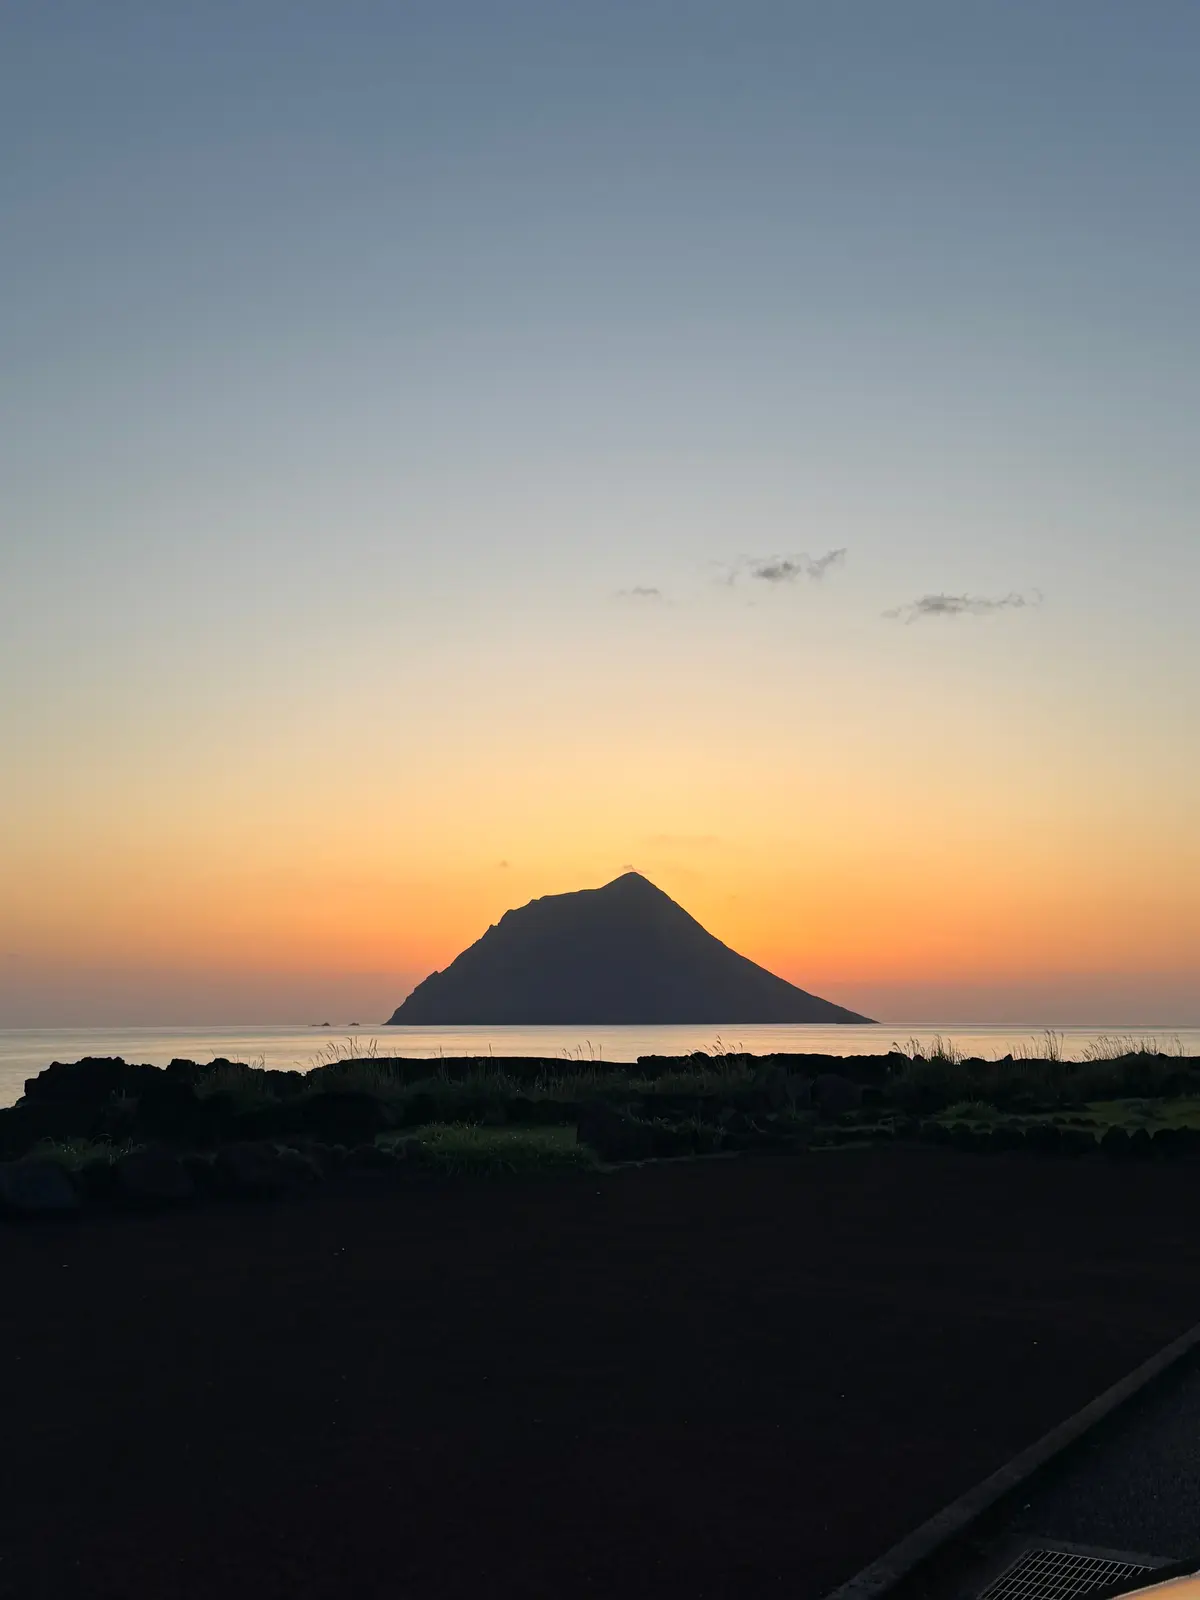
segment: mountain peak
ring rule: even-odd
[[[664,892],[638,871],[629,870],[601,887],[541,897],[508,912],[450,964],[418,985],[389,1020],[393,1025],[530,1025],[716,1023],[861,1023],[869,1020],[790,984],[721,943]]]

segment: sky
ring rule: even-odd
[[[728,943],[801,985],[885,1020],[1200,1024],[1200,448],[1200,11],[1191,0],[876,0],[562,3],[112,4],[5,6],[0,27],[0,1026],[386,1017],[408,988],[518,903],[642,870]]]

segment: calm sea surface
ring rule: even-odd
[[[0,1106],[11,1104],[22,1094],[24,1081],[54,1060],[75,1060],[85,1055],[122,1056],[129,1061],[164,1065],[175,1057],[204,1061],[221,1056],[281,1069],[307,1069],[334,1055],[377,1053],[394,1056],[542,1056],[587,1061],[632,1062],[641,1054],[681,1054],[696,1050],[743,1049],[751,1053],[804,1052],[848,1055],[886,1052],[893,1040],[948,1038],[969,1054],[989,1058],[1036,1046],[1045,1032],[1040,1028],[989,1027],[746,1025],[727,1026],[577,1027],[361,1028],[223,1027],[0,1030]],[[1073,1026],[1059,1028],[1064,1056],[1078,1057],[1104,1037],[1126,1036],[1118,1030]],[[1136,1039],[1155,1039],[1165,1047],[1200,1056],[1200,1029],[1146,1029],[1134,1030]]]

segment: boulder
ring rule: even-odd
[[[1093,1154],[1098,1147],[1093,1133],[1085,1128],[1074,1127],[1072,1128],[1063,1128],[1060,1133],[1060,1147],[1063,1154],[1070,1156],[1085,1156]]]
[[[219,1191],[237,1198],[263,1198],[278,1194],[286,1187],[288,1180],[287,1169],[277,1150],[268,1143],[238,1142],[223,1146],[218,1150],[214,1164],[214,1175]]]
[[[1171,1127],[1157,1129],[1151,1136],[1151,1151],[1156,1160],[1172,1160],[1184,1152],[1179,1136],[1182,1130]]]
[[[1134,1130],[1129,1138],[1129,1154],[1132,1159],[1143,1160],[1149,1160],[1153,1154],[1150,1134],[1146,1127],[1142,1126]]]
[[[346,1159],[346,1165],[352,1168],[374,1170],[384,1170],[393,1169],[396,1165],[396,1160],[392,1153],[373,1143],[365,1143],[349,1150]]]
[[[1025,1143],[1028,1150],[1041,1155],[1057,1155],[1061,1153],[1062,1145],[1061,1131],[1054,1123],[1033,1123],[1026,1129]]]
[[[192,1177],[179,1157],[167,1150],[149,1148],[124,1154],[115,1164],[116,1191],[124,1202],[139,1209],[163,1209],[188,1204],[194,1200],[196,1192]]]
[[[66,1217],[79,1211],[79,1194],[64,1168],[56,1162],[42,1159],[27,1158],[21,1161],[0,1163],[0,1213],[19,1219]]]
[[[323,1162],[310,1150],[303,1150],[292,1148],[284,1148],[277,1152],[288,1183],[304,1186],[322,1182],[326,1171]]]
[[[391,1146],[392,1155],[397,1162],[415,1165],[421,1163],[426,1155],[420,1138],[408,1136],[397,1139]]]
[[[813,1081],[811,1087],[811,1101],[823,1117],[835,1117],[856,1109],[862,1104],[862,1087],[838,1073],[821,1073]]]
[[[1102,1153],[1110,1159],[1119,1160],[1128,1158],[1129,1153],[1129,1137],[1127,1131],[1123,1128],[1111,1125],[1105,1132],[1099,1142]]]

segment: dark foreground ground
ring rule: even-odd
[[[0,1231],[0,1594],[16,1597],[310,1597],[569,1595],[819,1596],[1200,1317],[1200,1167],[974,1156],[929,1149],[868,1149],[777,1161],[724,1160],[658,1165],[609,1175],[406,1190],[331,1191],[273,1207]]]

